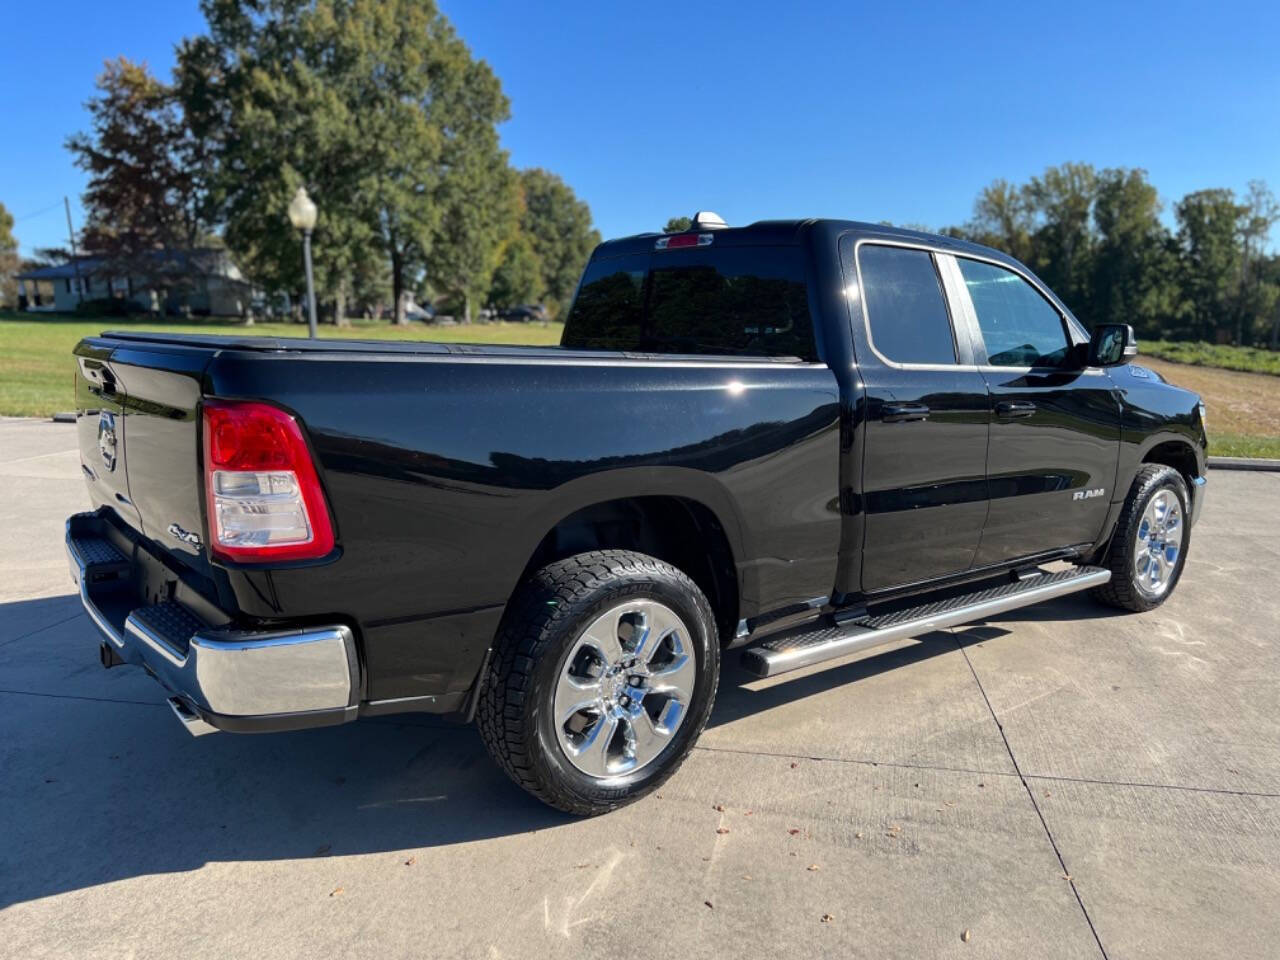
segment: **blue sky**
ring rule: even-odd
[[[501,132],[516,166],[541,166],[561,174],[589,204],[605,237],[659,228],[669,216],[713,208],[733,224],[767,217],[824,216],[942,225],[966,220],[978,189],[998,176],[1020,181],[1052,164],[1072,160],[1146,168],[1168,207],[1188,190],[1216,186],[1242,190],[1250,178],[1264,178],[1280,192],[1280,5],[1271,2],[1203,3],[905,4],[797,3],[545,3],[444,0],[442,6],[476,54],[490,61],[512,102],[512,119]],[[134,0],[124,8],[94,0],[67,0],[11,6],[0,64],[0,111],[6,131],[0,157],[0,199],[15,216],[21,249],[66,242],[61,197],[71,195],[75,221],[83,178],[62,146],[67,135],[87,125],[82,108],[104,59],[120,54],[145,61],[167,78],[176,41],[203,28],[195,0]]]

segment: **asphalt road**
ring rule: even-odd
[[[289,735],[189,737],[171,716],[156,685],[138,670],[99,668],[96,635],[72,594],[61,540],[64,516],[86,506],[71,426],[0,420],[0,955],[8,957],[651,957],[1185,957],[1276,958],[1280,947],[1280,474],[1214,472],[1181,587],[1165,607],[1146,615],[1115,615],[1078,596],[905,644],[785,681],[754,681],[729,661],[710,726],[680,772],[657,795],[609,816],[580,822],[547,810],[509,784],[487,757],[474,730],[412,715]]]

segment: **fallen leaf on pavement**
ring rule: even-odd
[[[810,864],[806,869],[811,872],[815,872],[820,870],[819,864]]]
[[[724,812],[724,808],[723,804],[715,804],[712,809],[718,812]]]
[[[801,832],[800,828],[789,828],[788,833],[793,836],[797,835]]]
[[[821,918],[820,923],[830,923],[835,919],[833,915],[826,913]]]
[[[703,902],[705,903],[704,904],[707,908],[714,909],[712,902],[708,900]]]
[[[340,886],[332,891],[329,895],[330,897],[341,896],[344,892],[344,888]]]
[[[721,828],[717,828],[716,833],[722,835],[727,834],[730,832],[729,828],[723,827],[719,827]]]
[[[411,866],[416,863],[416,856],[412,856],[403,862],[405,866]]]
[[[968,943],[971,938],[971,931],[967,928],[961,933],[961,940]]]

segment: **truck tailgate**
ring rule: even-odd
[[[108,506],[132,527],[200,572],[208,571],[201,500],[199,407],[202,372],[216,351],[206,346],[130,344],[89,338],[76,347],[76,413],[82,467],[94,506]]]

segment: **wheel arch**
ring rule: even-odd
[[[636,493],[582,504],[562,515],[546,530],[531,554],[517,581],[516,590],[534,571],[550,563],[587,551],[622,548],[654,556],[682,570],[699,586],[712,606],[722,642],[731,638],[739,619],[741,589],[737,571],[742,554],[740,541],[735,549],[735,530],[726,524],[720,513],[698,498],[668,493]]]
[[[1194,447],[1187,440],[1179,439],[1161,439],[1144,451],[1140,465],[1155,463],[1166,465],[1178,470],[1190,488],[1192,479],[1200,474],[1201,466]]]

